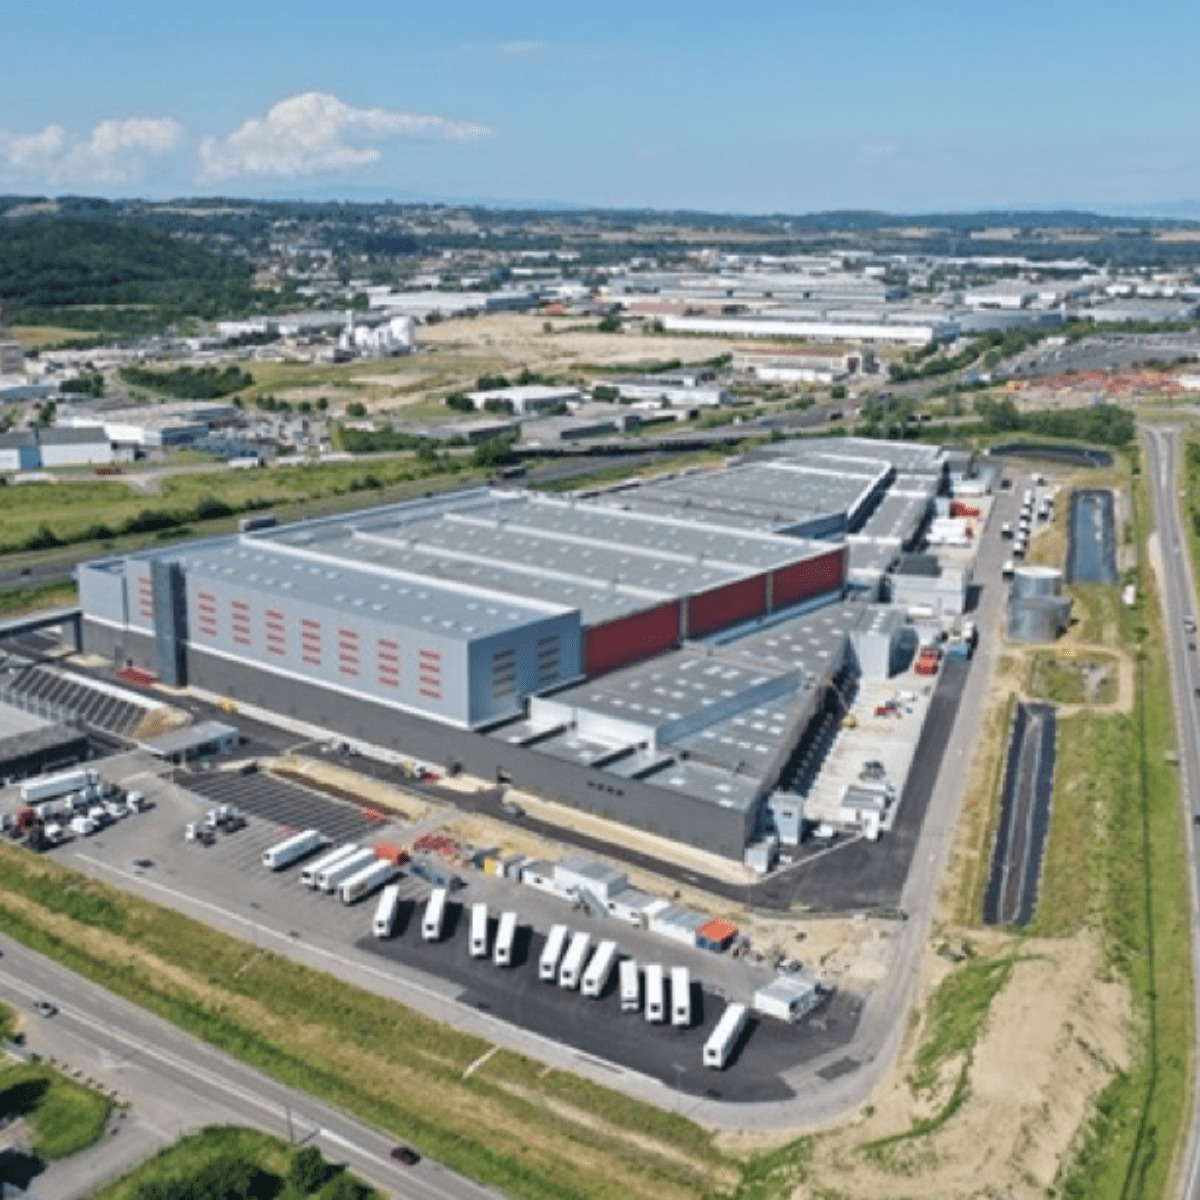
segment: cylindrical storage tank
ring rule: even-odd
[[[1037,643],[1048,643],[1054,641],[1065,627],[1069,616],[1069,602],[1066,598],[1052,597],[1035,597],[1020,599],[1014,597],[1007,607],[1007,635],[1010,640]]]
[[[1022,599],[1033,598],[1051,598],[1060,595],[1062,583],[1062,571],[1052,567],[1035,565],[1023,565],[1015,568],[1012,583],[1012,594],[1014,598]]]

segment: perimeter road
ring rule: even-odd
[[[1177,497],[1179,483],[1177,430],[1173,428],[1150,428],[1146,430],[1147,472],[1153,498],[1161,564],[1160,586],[1178,737],[1177,745],[1181,801],[1185,809],[1192,910],[1192,960],[1194,987],[1193,1112],[1188,1135],[1181,1193],[1187,1200],[1200,1199],[1200,1092],[1195,1065],[1195,1047],[1200,1046],[1200,988],[1194,984],[1200,977],[1200,856],[1197,844],[1198,829],[1191,816],[1200,809],[1200,668],[1196,653],[1188,649],[1189,637],[1182,627],[1185,617],[1196,613],[1195,590],[1190,555],[1180,527]]]
[[[501,1194],[479,1186],[425,1158],[414,1168],[395,1163],[388,1157],[397,1139],[363,1124],[307,1094],[286,1087],[6,937],[0,935],[0,997],[26,1014],[35,1000],[45,998],[59,1006],[53,1018],[32,1017],[25,1022],[30,1049],[80,1067],[95,1080],[133,1099],[135,1114],[145,1104],[146,1117],[161,1143],[218,1119],[320,1147],[328,1159],[342,1164],[385,1194],[407,1200],[497,1200]],[[192,1124],[160,1126],[164,1115],[156,1105],[170,1099],[176,1111],[188,1112]],[[89,1192],[102,1180],[80,1180],[80,1193]],[[81,1064],[77,1058],[90,1052],[92,1060]]]

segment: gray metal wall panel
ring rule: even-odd
[[[125,575],[120,565],[110,571],[91,564],[81,564],[78,569],[78,580],[80,605],[84,613],[123,625],[128,624],[128,612]]]
[[[189,677],[199,687],[330,729],[344,736],[443,763],[459,763],[465,771],[485,779],[497,779],[501,772],[515,783],[550,799],[740,860],[746,843],[752,838],[757,813],[732,810],[633,780],[624,780],[595,769],[563,761],[468,730],[459,730],[419,716],[389,710],[369,700],[341,696],[318,685],[280,679],[249,664],[228,661],[193,650],[189,655]]]

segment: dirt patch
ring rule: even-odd
[[[881,1200],[903,1194],[934,1200],[1003,1195],[1019,1200],[1045,1197],[1096,1096],[1116,1071],[1128,1066],[1131,1008],[1127,988],[1107,971],[1095,936],[1085,932],[1070,939],[996,943],[996,948],[1019,953],[1009,982],[993,1002],[987,1026],[968,1063],[966,1099],[935,1133],[894,1143],[884,1151],[872,1143],[910,1130],[915,1119],[932,1117],[946,1104],[963,1065],[962,1059],[946,1064],[938,1092],[924,1101],[915,1100],[908,1079],[912,1063],[911,1048],[884,1081],[859,1120],[816,1139],[812,1175],[852,1200]],[[929,984],[947,971],[944,964],[925,964]]]
[[[293,756],[285,758],[264,761],[263,765],[274,774],[335,798],[361,806],[366,805],[396,812],[410,820],[419,820],[428,815],[432,808],[429,804],[400,788],[321,760]]]

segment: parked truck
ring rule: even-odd
[[[79,768],[50,775],[43,775],[27,780],[21,784],[20,792],[22,803],[30,804],[59,797],[78,790],[83,790],[98,783],[99,778],[97,770],[89,768]]]
[[[550,929],[539,963],[539,979],[544,982],[554,982],[558,974],[558,970],[570,932],[566,925],[556,924]]]
[[[513,952],[518,919],[517,913],[513,911],[505,911],[500,918],[493,955],[493,960],[496,966],[512,966]]]
[[[574,934],[560,968],[558,981],[561,988],[573,990],[579,987],[591,942],[590,935],[583,930]]]
[[[619,969],[619,981],[621,1005],[621,1012],[626,1013],[638,1012],[640,1006],[640,975],[638,965],[634,959],[625,959],[620,962]]]
[[[339,893],[342,903],[348,905],[371,894],[392,881],[399,872],[393,863],[376,858],[372,854],[372,861],[344,880],[339,886]]]
[[[361,848],[355,843],[345,843],[303,867],[300,874],[300,880],[302,884],[310,888],[316,888],[318,876],[327,869],[336,865],[356,852]]]
[[[99,827],[93,819],[84,815],[80,815],[73,818],[70,823],[70,828],[73,833],[78,836],[90,836],[96,833]]]
[[[602,940],[582,977],[582,995],[598,999],[606,987],[616,965],[617,943],[611,940]]]
[[[319,872],[316,877],[316,889],[321,892],[334,893],[342,883],[376,860],[373,850],[365,847],[360,847],[351,854],[346,856]]]
[[[375,938],[386,938],[392,936],[399,908],[399,884],[390,883],[385,887],[380,897],[372,922],[372,933]]]
[[[488,956],[488,908],[486,902],[475,902],[471,908],[471,915],[469,945],[469,953],[472,958],[484,958]]]
[[[671,969],[671,1024],[678,1028],[688,1028],[692,1022],[691,984],[689,968],[679,966]]]
[[[721,1070],[726,1066],[729,1057],[746,1027],[749,1012],[744,1004],[732,1003],[727,1006],[718,1022],[705,1042],[702,1053],[702,1059],[705,1067]]]
[[[324,836],[318,829],[306,829],[262,851],[262,862],[265,867],[275,871],[282,870],[317,850],[329,844],[330,839]]]
[[[664,969],[661,964],[649,964],[645,970],[645,1020],[650,1023],[660,1023],[664,1020],[665,1010],[665,988]]]
[[[435,888],[430,896],[425,909],[422,924],[422,938],[428,942],[435,942],[441,939],[444,924],[444,920],[448,894],[446,888]]]

